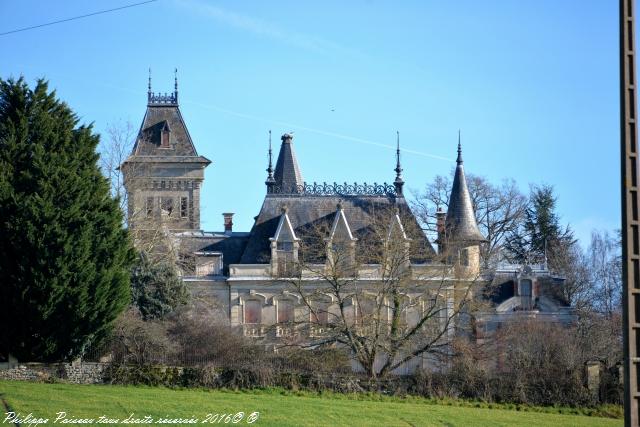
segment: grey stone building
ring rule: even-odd
[[[199,310],[205,310],[234,326],[245,335],[268,343],[303,333],[310,339],[323,336],[322,322],[287,285],[287,278],[300,275],[306,289],[319,289],[320,278],[300,269],[302,248],[313,246],[314,232],[323,230],[321,247],[332,248],[338,245],[354,251],[353,257],[358,259],[358,286],[371,286],[383,279],[385,264],[375,257],[391,239],[399,240],[410,253],[407,270],[413,283],[402,297],[408,301],[404,325],[409,328],[420,319],[424,305],[425,289],[430,289],[444,301],[439,309],[445,318],[455,301],[457,289],[480,283],[481,288],[492,279],[482,276],[480,269],[480,247],[484,239],[477,226],[465,175],[460,144],[448,212],[439,212],[437,252],[421,229],[404,196],[399,145],[396,154],[395,177],[392,184],[310,184],[303,181],[301,168],[295,153],[292,134],[283,134],[274,169],[270,145],[264,199],[250,231],[237,232],[233,228],[233,213],[224,213],[224,230],[206,231],[200,229],[200,189],[204,181],[204,169],[212,162],[198,154],[179,109],[177,81],[174,92],[168,95],[153,94],[149,85],[147,110],[131,155],[122,165],[128,197],[128,219],[131,230],[161,231],[170,237],[181,256],[191,259],[182,269],[183,280],[188,283]],[[316,296],[327,318],[341,309],[357,323],[364,302],[339,303],[328,293]],[[331,249],[304,262],[322,269],[331,257]],[[296,326],[315,315],[315,326],[302,332]],[[537,307],[549,304],[540,298]],[[362,242],[370,242],[362,252]]]

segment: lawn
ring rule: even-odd
[[[76,419],[93,419],[96,425],[103,415],[102,421],[117,419],[120,426],[131,414],[141,422],[147,416],[152,418],[152,423],[159,423],[164,418],[171,420],[178,418],[197,420],[197,424],[208,423],[219,424],[212,414],[234,414],[245,412],[241,420],[237,414],[237,425],[247,425],[251,413],[258,412],[259,416],[252,425],[263,426],[507,426],[519,425],[534,426],[623,426],[623,420],[586,416],[516,410],[450,406],[418,398],[379,398],[368,396],[356,397],[332,394],[322,395],[274,390],[241,391],[175,390],[163,388],[92,385],[51,384],[23,382],[0,381],[0,393],[10,408],[24,418],[30,413],[36,418],[49,418],[47,425],[54,424],[59,412],[66,412],[65,425]],[[187,421],[170,425],[193,425]],[[233,415],[226,420],[233,425]],[[9,424],[3,412],[2,420]],[[33,419],[21,424],[28,425]],[[223,425],[226,416],[221,419]]]

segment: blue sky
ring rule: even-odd
[[[570,223],[581,239],[587,239],[592,228],[611,229],[619,228],[619,134],[617,1],[593,0],[562,2],[546,0],[500,1],[354,1],[346,2],[161,0],[148,4],[52,26],[0,36],[0,78],[23,75],[31,82],[44,76],[80,116],[102,133],[109,123],[129,120],[138,128],[146,107],[147,68],[152,67],[154,91],[172,91],[174,66],[179,69],[181,109],[199,153],[214,161],[207,169],[202,198],[202,227],[207,230],[222,230],[222,212],[235,212],[235,230],[249,230],[263,200],[268,129],[273,130],[276,156],[280,134],[294,130],[296,151],[305,181],[393,181],[395,131],[400,130],[406,188],[419,190],[437,174],[449,174],[454,163],[458,129],[461,129],[466,170],[495,182],[512,176],[526,192],[530,183],[547,183],[555,186],[562,221]],[[115,0],[92,2],[72,0],[61,2],[3,0],[0,4],[0,32],[130,4],[136,1]]]

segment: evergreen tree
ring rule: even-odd
[[[167,262],[153,263],[145,253],[141,252],[137,262],[132,271],[131,280],[132,302],[139,310],[144,320],[157,319],[162,319],[181,305],[188,301],[188,291],[185,284],[178,275],[173,265]]]
[[[518,263],[533,262],[542,262],[546,257],[550,259],[554,251],[559,251],[567,248],[575,243],[573,232],[569,226],[563,228],[560,224],[559,218],[556,212],[556,198],[553,192],[553,187],[549,185],[531,186],[531,192],[523,223],[507,237],[505,248],[511,260]]]
[[[21,79],[0,80],[0,299],[2,306],[0,313],[0,354],[11,354],[24,361],[50,361],[68,359],[80,354],[87,345],[100,342],[109,332],[114,320],[127,306],[130,300],[129,273],[134,254],[117,201],[110,197],[108,181],[100,174],[96,149],[99,139],[90,126],[80,125],[76,114],[49,89],[46,81],[38,80],[33,90]]]

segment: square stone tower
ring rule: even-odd
[[[176,77],[174,93],[168,94],[156,94],[151,91],[151,79],[149,78],[147,109],[131,155],[121,164],[128,201],[128,220],[130,228],[139,230],[163,228],[173,231],[200,230],[200,189],[204,179],[204,169],[212,162],[206,158],[198,155],[181,114],[178,103],[178,86]]]

